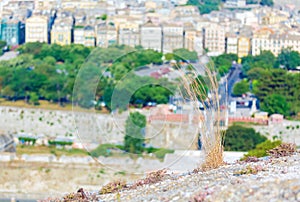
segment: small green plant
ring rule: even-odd
[[[260,171],[265,171],[265,170],[262,166],[256,165],[258,166],[249,166],[251,165],[248,166],[244,169],[238,171],[233,174],[236,175],[243,175],[256,174]]]
[[[101,174],[105,174],[105,170],[103,168],[99,170],[100,175]]]
[[[121,175],[125,176],[126,175],[126,171],[118,171],[117,173],[116,171],[114,175]]]
[[[124,181],[118,180],[113,182],[112,182],[108,184],[103,187],[102,188],[99,192],[99,194],[103,194],[114,193],[119,191],[127,187],[126,182]]]

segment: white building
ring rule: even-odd
[[[233,7],[231,8],[238,7],[245,7],[246,5],[246,0],[226,0],[225,6],[228,7]]]
[[[28,18],[26,21],[25,37],[25,41],[26,43],[31,42],[44,42],[48,43],[49,22],[49,21],[48,17],[39,15],[38,15]]]
[[[220,26],[216,23],[211,23],[210,26],[208,26],[203,29],[204,33],[204,48],[208,51],[208,55],[211,56],[217,56],[222,54],[225,53],[225,30]]]
[[[171,23],[164,23],[163,26],[163,49],[167,51],[172,52],[176,49],[179,49],[184,47],[184,32],[183,27],[181,24]]]
[[[153,49],[158,51],[162,51],[162,29],[160,25],[155,25],[150,21],[145,24],[141,26],[141,46],[147,49]]]

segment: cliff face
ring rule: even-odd
[[[122,143],[124,139],[124,126],[128,113],[110,115],[112,114],[104,114],[64,111],[60,111],[37,109],[31,109],[8,107],[0,107],[0,131],[5,134],[15,134],[22,133],[36,135],[44,134],[45,136],[52,137],[62,136],[65,137],[74,137],[83,142],[92,142],[101,144],[106,143]],[[161,147],[173,149],[196,149],[197,137],[197,126],[189,123],[171,122],[163,122],[156,121],[147,123],[146,133],[147,143],[155,147]]]

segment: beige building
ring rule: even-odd
[[[145,24],[141,26],[141,46],[142,46],[147,49],[153,49],[158,51],[162,51],[162,29],[161,25],[158,25],[154,24],[150,21]]]
[[[204,30],[204,47],[208,53],[209,56],[217,56],[222,54],[225,53],[225,32],[223,28],[216,23],[210,23],[210,25],[205,27],[204,26],[203,32]]]
[[[101,24],[96,25],[96,46],[107,48],[108,46],[118,44],[118,31],[116,27],[113,24],[109,23],[107,24],[103,23],[99,23]]]
[[[51,31],[51,44],[68,45],[70,45],[73,41],[73,18],[71,17],[68,17],[64,18],[60,18],[56,19]]]
[[[184,48],[188,49],[190,51],[194,51],[195,49],[195,44],[196,40],[197,32],[192,23],[185,23],[184,26]]]
[[[48,17],[40,15],[34,15],[26,20],[25,39],[25,41],[26,43],[31,42],[43,42],[48,43],[48,37],[49,25],[49,21]]]
[[[34,4],[35,10],[52,10],[50,9],[55,8],[59,5],[57,3],[59,2],[56,0],[34,0]]]
[[[119,25],[119,27],[118,32],[119,30],[118,37],[118,43],[123,45],[127,45],[133,47],[140,45],[140,28],[139,24],[132,22],[126,22],[128,23],[123,23]]]
[[[265,25],[274,25],[284,21],[287,21],[289,18],[289,16],[286,16],[286,15],[272,12],[268,14],[267,15],[262,17],[262,24]]]
[[[263,51],[270,51],[276,56],[278,56],[282,50],[282,49],[291,48],[291,49],[300,53],[300,33],[294,33],[290,31],[285,33],[279,33],[267,28],[264,28],[255,33],[252,39],[252,54],[254,55],[258,55]]]
[[[237,53],[239,58],[241,58],[247,56],[251,53],[251,39],[249,37],[241,36],[240,38],[239,36],[238,43],[238,53]]]
[[[163,50],[168,52],[172,52],[176,49],[179,49],[184,47],[184,32],[183,27],[181,24],[171,23],[165,23],[162,25],[163,37]]]

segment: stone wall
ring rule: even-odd
[[[124,135],[124,126],[128,113],[125,112],[121,114],[104,114],[66,111],[62,111],[8,107],[0,106],[0,132],[7,134],[21,134],[19,133],[29,134],[36,136],[43,134],[47,137],[72,137],[82,142],[103,144],[104,143],[123,143]],[[196,143],[197,131],[197,127],[196,125],[184,122],[174,122],[152,121],[147,124],[146,133],[147,143],[155,147],[160,147],[174,149],[197,149]]]

